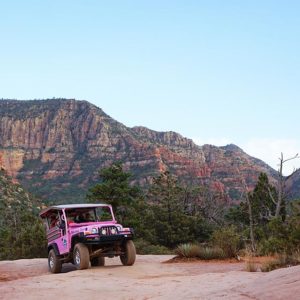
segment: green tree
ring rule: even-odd
[[[28,194],[24,190],[20,185],[14,184],[4,171],[0,171],[0,250],[0,260],[7,259],[16,259],[25,258],[44,257],[47,255],[46,250],[46,241],[45,232],[42,223],[37,214],[38,209],[36,205],[39,205],[38,201]]]
[[[238,251],[241,247],[241,236],[236,227],[232,226],[226,226],[228,227],[223,227],[215,231],[214,232],[212,236],[212,240],[214,244],[222,249],[226,255],[226,257],[234,257],[237,255]]]
[[[287,240],[284,240],[282,233],[286,230],[286,225],[284,222],[286,215],[285,206],[282,206],[280,213],[280,217],[276,219],[276,211],[278,194],[275,187],[270,184],[267,176],[265,173],[261,173],[255,187],[251,192],[247,193],[247,201],[241,202],[239,206],[230,209],[225,218],[238,226],[242,231],[243,229],[246,239],[250,233],[250,227],[248,227],[250,223],[249,204],[251,208],[251,212],[253,228],[253,236],[255,244],[259,244],[259,251],[267,252],[275,249],[279,250],[284,248],[283,246]]]
[[[274,218],[267,224],[262,236],[260,244],[260,254],[288,253],[287,254],[299,253],[300,249],[300,220],[299,216],[288,216],[284,222],[279,218]]]
[[[258,179],[258,181],[254,189],[249,196],[252,207],[254,220],[256,224],[260,225],[264,225],[268,223],[275,216],[276,206],[276,201],[273,200],[277,198],[277,193],[275,188],[270,184],[267,176],[265,173],[261,173]],[[282,208],[281,213],[282,218],[285,212]]]
[[[215,191],[207,186],[201,185],[203,186],[183,186],[183,200],[184,210],[188,215],[195,216],[200,216],[207,220],[210,223],[214,225],[222,225],[224,222],[224,218],[225,212],[228,207],[228,202],[225,194],[221,192]]]
[[[157,207],[161,208],[166,216],[166,220],[171,227],[174,223],[174,218],[175,214],[183,209],[183,203],[182,199],[183,193],[183,189],[178,183],[177,179],[173,176],[167,171],[154,178],[153,179],[153,183],[150,188],[148,192],[148,198],[153,204],[157,205]]]
[[[181,243],[193,241],[202,241],[209,238],[210,233],[210,229],[205,220],[198,215],[196,216],[189,215],[184,204],[185,202],[185,190],[179,183],[177,179],[168,172],[164,172],[157,177],[153,178],[153,182],[147,194],[147,198],[150,205],[149,219],[152,223],[148,225],[154,228],[153,240],[151,242],[169,247],[173,247]]]
[[[128,207],[134,205],[134,202],[141,197],[141,190],[136,186],[130,184],[131,173],[124,171],[121,162],[114,162],[110,167],[104,168],[99,171],[100,182],[95,185],[89,189],[87,196],[88,201],[92,203],[99,202],[104,202],[112,205],[117,217],[120,222],[125,222],[126,216],[128,211]]]

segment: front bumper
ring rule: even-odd
[[[133,238],[133,230],[131,229],[130,231],[121,233],[105,235],[101,234],[100,229],[97,234],[90,234],[84,235],[86,234],[82,233],[78,236],[79,242],[86,244],[97,245],[103,245],[117,243],[121,243],[127,240],[129,240]]]
[[[85,244],[95,244],[99,245],[104,244],[108,244],[116,242],[121,242],[121,244],[124,240],[128,240],[133,238],[133,236],[131,235],[113,235],[109,236],[81,236],[79,241]]]

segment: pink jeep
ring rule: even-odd
[[[134,264],[136,256],[136,252],[134,244],[132,240],[134,231],[130,228],[123,228],[115,219],[111,205],[101,204],[73,204],[69,205],[59,205],[50,207],[42,211],[40,215],[44,222],[47,231],[48,247],[48,262],[49,270],[53,273],[61,273],[62,263],[72,262],[78,269],[88,269],[90,261],[92,266],[103,266],[105,262],[105,257],[112,257],[119,256],[123,265],[130,266]]]

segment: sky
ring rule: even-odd
[[[129,127],[142,125],[157,131],[175,131],[201,145],[207,143],[217,145],[236,144],[249,154],[263,160],[276,169],[281,151],[287,159],[300,151],[299,127],[297,123],[300,109],[300,1],[239,0],[181,1],[132,1],[126,0],[112,1],[90,0],[12,0],[8,1],[0,0],[0,98],[20,99],[71,98],[88,101],[103,109],[107,114]],[[284,172],[287,175],[300,166],[300,158],[285,165]]]

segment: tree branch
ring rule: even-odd
[[[273,196],[269,186],[268,187],[268,192],[271,199],[274,204],[276,205],[277,203],[274,198],[274,196]]]

